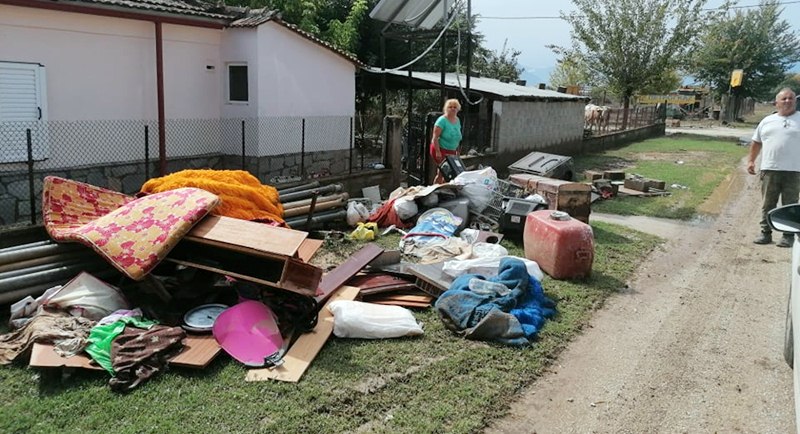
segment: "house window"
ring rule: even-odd
[[[248,81],[248,66],[245,64],[228,64],[228,98],[229,102],[249,102]]]
[[[48,144],[46,126],[47,115],[46,102],[45,70],[44,66],[36,63],[23,63],[0,61],[0,128],[0,163],[19,162],[27,160],[27,135],[26,130],[31,129],[33,158],[37,160],[47,158],[48,150]]]

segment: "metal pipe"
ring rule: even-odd
[[[13,303],[22,299],[27,296],[38,296],[54,286],[65,285],[75,276],[55,280],[37,285],[10,290],[6,292],[0,292],[0,304],[6,304]],[[93,276],[105,281],[110,277],[112,277],[119,272],[111,268],[110,270],[103,270],[92,273]]]
[[[87,249],[86,251],[75,252],[71,252],[48,256],[38,257],[23,261],[15,262],[3,265],[0,265],[0,274],[9,271],[32,267],[34,266],[68,260],[72,258],[84,259],[99,258],[93,251]]]
[[[346,219],[347,211],[343,209],[330,212],[332,213],[325,212],[317,214],[310,219],[312,223],[321,223],[338,220],[342,220]],[[286,224],[295,229],[307,227],[307,218],[302,216],[287,220],[286,219]]]
[[[3,293],[23,288],[36,286],[49,282],[61,279],[71,278],[83,271],[91,272],[110,266],[106,263],[101,263],[88,267],[83,264],[78,264],[56,268],[25,275],[13,277],[8,279],[0,280],[0,293]]]
[[[17,276],[33,274],[39,272],[71,265],[83,263],[86,264],[100,263],[104,261],[98,256],[95,260],[86,261],[81,258],[74,258],[61,261],[45,263],[24,268],[20,268],[7,271],[0,273],[0,282]]]
[[[320,187],[316,189],[310,190],[299,191],[292,193],[290,193],[280,198],[281,203],[295,201],[312,197],[316,192],[319,194],[325,194],[338,193],[344,190],[342,184],[332,184],[326,186]]]
[[[317,203],[319,204],[327,202],[345,200],[345,201],[349,199],[349,195],[345,192],[340,194],[324,196],[317,198]],[[282,204],[285,211],[289,209],[303,207],[308,206],[312,203],[312,199],[305,199],[299,201],[284,203]]]
[[[42,241],[12,246],[0,249],[0,254],[12,251],[24,249],[41,246],[54,244],[54,242],[49,240],[44,240],[46,241]]]
[[[279,196],[282,195],[294,192],[316,188],[320,185],[319,181],[314,181],[309,183],[292,187],[288,187],[284,189],[278,189]]]
[[[0,252],[0,265],[3,265],[39,257],[48,256],[85,249],[89,249],[87,247],[76,243],[69,243],[67,244],[52,244],[33,247],[26,249],[13,250],[8,252]]]
[[[332,201],[324,202],[317,202],[312,211],[312,206],[310,205],[302,207],[293,208],[284,211],[284,219],[302,215],[312,214],[312,213],[321,211],[328,210],[339,207],[343,207],[347,200],[343,199],[341,200]]]

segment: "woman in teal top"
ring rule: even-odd
[[[444,114],[437,119],[434,125],[432,140],[430,146],[430,154],[438,168],[447,155],[458,155],[458,147],[462,138],[460,118],[456,115],[461,108],[460,102],[456,99],[450,99],[445,102],[443,109]],[[434,184],[439,184],[444,183],[444,177],[439,169],[434,180]]]

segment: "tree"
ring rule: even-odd
[[[590,81],[591,75],[587,66],[581,56],[573,52],[559,52],[559,47],[549,47],[560,55],[555,68],[549,76],[550,84],[553,88],[564,87],[572,85],[591,85]]]
[[[562,12],[561,16],[572,26],[572,51],[580,55],[595,81],[606,83],[611,91],[621,97],[624,105],[623,128],[627,126],[629,101],[636,93],[653,85],[664,77],[664,71],[677,69],[693,46],[700,27],[710,15],[702,9],[707,0],[572,0],[577,9],[577,13],[567,14]]]
[[[759,8],[732,12],[706,27],[701,36],[701,43],[691,59],[690,71],[700,81],[711,85],[717,95],[728,93],[732,71],[741,68],[744,72],[742,84],[737,93],[738,97],[755,97],[759,99],[772,99],[776,88],[785,78],[785,74],[795,62],[800,61],[800,44],[789,23],[780,19],[782,11],[777,0],[762,0]]]
[[[482,36],[479,35],[476,51],[474,50],[476,57],[472,67],[473,71],[478,72],[482,76],[510,82],[517,80],[524,69],[518,65],[518,57],[521,53],[521,51],[508,48],[505,41],[501,50],[499,51],[487,49],[479,45],[482,41]]]

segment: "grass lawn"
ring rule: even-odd
[[[592,277],[584,281],[557,281],[546,277],[542,283],[546,294],[557,302],[558,316],[547,322],[534,345],[522,349],[463,339],[446,330],[433,309],[415,311],[416,318],[424,324],[425,333],[422,337],[371,341],[331,338],[298,384],[275,382],[245,383],[245,367],[223,354],[204,370],[172,369],[125,395],[110,392],[105,372],[76,371],[65,377],[61,372],[32,369],[21,363],[0,367],[0,433],[101,432],[138,433],[347,432],[476,432],[503,414],[521,389],[531,384],[579,332],[605,300],[622,290],[642,258],[661,242],[657,238],[614,225],[592,222],[595,238],[595,257]],[[654,139],[621,150],[577,159],[582,169],[624,165],[627,171],[689,186],[689,190],[666,198],[633,198],[603,202],[597,209],[611,212],[618,202],[626,205],[621,209],[644,214],[687,216],[738,163],[745,150],[731,143],[710,140]],[[503,240],[512,255],[523,256],[521,243]],[[395,248],[399,237],[387,236],[378,241],[385,246]],[[344,257],[360,246],[344,243],[338,247]]]
[[[707,199],[718,185],[735,170],[743,170],[737,166],[739,162],[747,153],[749,148],[738,145],[734,142],[696,136],[679,135],[680,136],[651,139],[636,143],[621,149],[575,157],[575,173],[581,173],[585,170],[623,170],[628,174],[638,174],[648,178],[664,180],[670,195],[658,197],[648,197],[620,196],[610,200],[594,202],[591,211],[616,214],[653,216],[677,219],[690,219],[696,216],[696,208]]]

